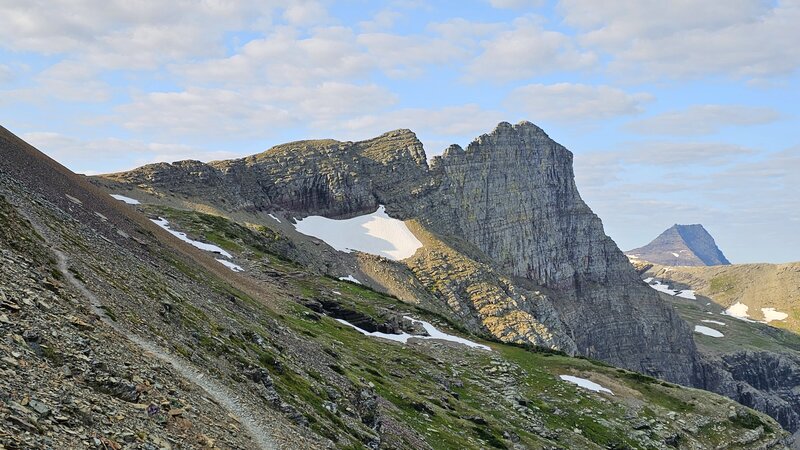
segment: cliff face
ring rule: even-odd
[[[472,321],[462,317],[465,324],[473,323],[501,339],[544,343],[685,384],[691,383],[695,351],[689,327],[639,279],[623,254],[604,233],[601,222],[582,201],[574,183],[571,153],[528,121],[515,125],[501,123],[492,133],[481,136],[464,150],[454,145],[428,167],[422,145],[409,130],[398,130],[364,142],[305,141],[283,145],[244,159],[206,164],[191,162],[144,167],[128,173],[109,175],[104,180],[136,185],[152,191],[179,193],[225,210],[286,211],[297,216],[315,214],[341,218],[373,211],[378,204],[385,204],[389,214],[402,219],[413,219],[446,244],[453,244],[510,281],[533,285],[527,289],[502,286],[492,289],[447,288],[438,293],[458,317],[470,312]],[[434,292],[450,275],[443,266],[419,263],[416,270]],[[550,292],[546,301],[539,294],[518,294],[535,291],[538,286]],[[478,277],[464,286],[486,284]],[[503,305],[487,309],[486,304]],[[504,320],[488,319],[500,315]]]
[[[374,210],[379,203],[402,202],[412,190],[409,185],[423,180],[428,172],[423,146],[410,130],[397,130],[370,140],[355,143],[330,140],[302,141],[277,146],[263,153],[240,159],[204,163],[197,161],[183,161],[171,164],[162,163],[150,165],[129,172],[107,175],[108,179],[129,184],[145,185],[157,192],[167,191],[201,199],[207,199],[222,203],[229,210],[239,209],[261,211],[284,210],[299,214],[316,214],[328,216],[347,216]]]
[[[633,258],[670,266],[704,266],[729,265],[730,263],[716,244],[712,237],[701,224],[685,225],[676,224],[666,230],[646,246],[631,250],[625,253]]]
[[[574,340],[580,353],[644,372],[688,383],[692,365],[693,345],[689,329],[672,309],[664,305],[651,290],[642,284],[626,258],[604,231],[600,220],[581,199],[574,182],[571,152],[548,137],[541,129],[530,123],[524,122],[515,126],[502,122],[492,133],[479,137],[464,150],[455,146],[449,148],[442,157],[434,160],[432,169],[440,187],[431,195],[433,207],[426,210],[427,223],[441,233],[452,232],[466,239],[491,258],[494,266],[504,273],[530,280],[553,291],[553,304]]]

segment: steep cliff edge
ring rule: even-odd
[[[441,301],[449,306],[465,325],[474,324],[472,330],[494,334],[497,338],[541,344],[597,358],[638,371],[685,384],[692,384],[694,348],[689,327],[638,278],[622,253],[604,233],[600,219],[582,201],[575,186],[571,153],[530,122],[516,124],[500,123],[492,133],[482,135],[464,150],[454,145],[428,167],[422,145],[409,130],[398,130],[363,142],[303,141],[278,146],[248,158],[208,163],[188,162],[147,166],[125,173],[109,175],[96,180],[110,188],[137,188],[155,201],[186,208],[206,207],[220,214],[283,212],[285,217],[316,215],[341,218],[372,212],[380,203],[391,216],[414,221],[440,241],[498,273],[516,286],[499,286],[495,289],[458,289],[437,292]],[[485,305],[499,302],[528,315],[516,315],[516,332],[505,325],[491,326]],[[417,275],[425,279],[448,279],[444,266],[417,264]],[[547,290],[548,300],[520,293],[541,290]]]

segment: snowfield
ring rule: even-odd
[[[137,200],[132,198],[117,194],[110,194],[110,196],[117,200],[125,202],[127,204],[133,205],[137,205],[142,204]]]
[[[764,323],[768,323],[775,320],[780,321],[784,320],[788,318],[788,314],[783,312],[777,311],[773,308],[760,308],[764,316]]]
[[[466,345],[472,348],[476,348],[491,351],[490,347],[462,338],[444,333],[435,328],[433,325],[425,321],[415,319],[405,316],[404,318],[410,320],[414,323],[421,323],[424,329],[428,332],[429,336],[419,336],[406,333],[396,334],[391,334],[379,332],[369,332],[358,327],[342,319],[335,319],[335,320],[356,330],[360,333],[367,336],[387,339],[405,344],[410,338],[425,339],[435,339],[448,341]]]
[[[756,322],[750,319],[748,313],[749,307],[741,302],[738,302],[726,309],[722,314],[726,315],[748,322]]]
[[[596,392],[605,392],[611,395],[614,395],[611,390],[600,385],[596,383],[584,378],[567,375],[560,375],[560,378],[565,381],[575,384],[583,388]]]
[[[694,331],[697,333],[712,337],[724,337],[724,334],[712,328],[699,325],[695,325]]]
[[[659,281],[652,278],[649,278],[644,280],[650,287],[660,292],[662,292],[672,296],[675,296],[680,291],[670,289],[668,285],[663,284]]]
[[[375,213],[342,220],[332,219],[320,216],[310,216],[296,222],[295,228],[298,232],[321,239],[327,244],[337,250],[344,252],[359,251],[388,258],[394,260],[401,260],[412,256],[423,244],[419,241],[402,221],[390,217],[386,214],[384,206],[380,205]]]
[[[652,288],[656,290],[667,294],[673,296],[694,300],[696,300],[695,291],[693,290],[675,290],[671,289],[669,285],[663,284],[659,281],[654,279],[652,277],[642,280],[645,282]]]

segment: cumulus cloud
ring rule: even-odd
[[[695,135],[712,134],[727,126],[743,126],[769,123],[779,119],[782,115],[772,108],[735,105],[694,105],[684,110],[666,112],[633,122],[628,125],[628,129],[643,134],[684,135]]]
[[[195,159],[207,161],[217,159],[231,158],[238,155],[231,152],[221,151],[213,151],[181,144],[152,142],[145,142],[134,140],[114,138],[104,138],[88,140],[80,139],[60,133],[43,131],[24,133],[20,137],[77,173],[96,174],[101,172],[96,169],[102,168],[107,172],[127,170],[145,164],[155,162],[171,162],[184,159]]]
[[[628,93],[620,89],[603,85],[595,86],[591,85],[567,83],[547,84],[531,84],[515,89],[506,100],[508,107],[521,111],[534,120],[547,119],[572,121],[594,119],[605,119],[617,116],[639,113],[643,111],[643,105],[653,99],[652,95],[645,93]]]
[[[6,83],[12,81],[14,78],[14,71],[9,66],[4,64],[0,64],[0,83]]]
[[[396,102],[395,96],[383,88],[373,84],[359,85],[336,82],[326,82],[317,85],[267,86],[241,90],[193,88],[178,92],[155,92],[136,97],[133,102],[118,108],[118,116],[125,127],[134,130],[143,130],[171,136],[191,136],[226,137],[232,141],[248,137],[273,135],[281,128],[303,124],[322,126],[331,122],[342,121],[348,117],[385,108]]]
[[[22,0],[10,0],[0,4],[0,46],[16,51],[32,51],[50,55],[69,53],[98,67],[148,69],[167,61],[222,53],[224,49],[220,41],[226,30],[232,28],[245,28],[268,20],[274,4],[253,1],[239,2],[197,2],[186,0],[167,2],[152,0],[133,2],[122,0],[99,1],[95,0],[79,0],[72,2],[33,2]]]
[[[540,7],[544,4],[544,0],[489,0],[490,5],[495,8],[504,9],[512,9],[531,8],[535,8]]]
[[[472,79],[490,79],[503,81],[526,78],[538,75],[567,70],[579,70],[591,68],[598,63],[598,56],[592,52],[583,50],[576,46],[572,38],[564,33],[544,29],[540,19],[525,17],[514,20],[510,30],[500,32],[481,42],[482,52],[467,66],[467,78]]]
[[[611,59],[610,67],[619,75],[649,78],[681,77],[695,77],[713,74],[758,78],[791,74],[800,67],[800,47],[784,43],[800,41],[800,30],[796,25],[800,20],[800,3],[795,0],[782,0],[774,3],[761,0],[731,0],[722,7],[717,3],[700,0],[689,0],[678,2],[623,0],[608,2],[599,2],[588,0],[561,0],[557,9],[563,14],[565,23],[576,28],[582,45],[604,51]]]
[[[356,140],[377,135],[397,128],[408,128],[416,132],[421,141],[426,145],[426,151],[430,156],[440,152],[455,139],[463,136],[476,137],[493,129],[498,123],[504,119],[503,113],[493,110],[486,110],[475,104],[467,104],[436,108],[406,108],[355,117],[349,120],[332,124],[330,130],[337,136],[347,139]],[[435,143],[442,148],[431,145]]]

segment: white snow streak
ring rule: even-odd
[[[706,319],[704,319],[700,321],[706,323],[718,324],[717,325],[725,326],[727,325],[723,322],[718,321],[714,320]]]
[[[223,259],[217,258],[216,257],[216,261],[217,261],[229,268],[233,271],[236,272],[243,272],[244,270],[242,267],[232,262]]]
[[[159,216],[158,220],[154,219],[150,220],[177,238],[195,247],[205,251],[216,253],[229,259],[233,258],[231,254],[223,249],[215,245],[193,240],[189,238],[185,233],[173,230],[170,228],[168,220],[160,217]],[[235,272],[241,272],[245,270],[242,267],[223,259],[216,258],[216,260],[230,269]]]
[[[424,339],[432,339],[443,340],[462,344],[471,347],[491,351],[490,347],[462,338],[444,333],[435,328],[433,325],[425,321],[414,319],[405,315],[405,318],[415,323],[421,323],[423,327],[430,336],[424,336],[412,335],[404,332],[400,334],[393,334],[378,332],[369,332],[358,327],[342,319],[334,319],[337,321],[355,329],[362,334],[367,336],[387,339],[398,342],[405,343],[411,338]]]
[[[352,275],[348,275],[347,277],[340,277],[337,279],[344,281],[349,281],[358,284],[363,284]]]
[[[565,381],[575,384],[583,388],[596,392],[605,392],[611,395],[614,395],[611,390],[600,385],[596,383],[584,378],[567,375],[560,375],[560,378]]]
[[[142,204],[137,200],[132,198],[117,194],[110,194],[110,196],[117,200],[119,200],[131,205],[137,205]]]

